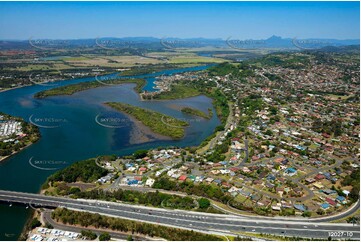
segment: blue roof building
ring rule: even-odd
[[[294,175],[297,171],[295,168],[291,167],[292,168],[287,168],[285,171],[286,174],[290,175]]]
[[[324,173],[325,178],[329,180],[331,179],[331,174],[327,172],[328,173]]]
[[[346,198],[343,196],[339,196],[336,198],[336,202],[337,201],[341,203],[345,203],[346,202]]]
[[[298,210],[302,211],[303,212],[307,210],[305,206],[302,204],[295,204],[294,207],[295,208]]]
[[[217,179],[213,181],[216,182],[214,183],[221,184],[221,180]]]
[[[269,180],[270,180],[274,181],[276,178],[273,174],[269,174],[267,178]]]
[[[128,182],[128,185],[137,185],[138,184],[138,180],[132,180]]]
[[[321,203],[321,208],[325,210],[329,208],[331,206],[327,203],[323,203],[322,205]]]

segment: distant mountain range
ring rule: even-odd
[[[314,38],[310,39],[284,38],[274,35],[267,39],[246,39],[238,39],[230,37],[225,40],[220,38],[215,39],[199,38],[175,38],[133,37],[118,38],[108,37],[89,39],[71,39],[67,40],[53,39],[34,39],[32,38],[28,40],[0,40],[0,50],[19,49],[33,49],[37,47],[46,49],[51,48],[63,47],[67,48],[86,47],[100,47],[112,49],[121,48],[163,48],[167,49],[186,48],[196,48],[210,46],[221,48],[242,49],[268,48],[285,49],[319,49],[325,47],[335,47],[351,45],[360,45],[360,39],[347,39],[343,40],[333,39],[326,39]]]

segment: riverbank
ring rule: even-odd
[[[25,87],[31,86],[34,84],[28,84],[30,85],[16,86],[18,87],[8,88],[0,89],[0,93],[9,91]]]
[[[145,125],[132,116],[128,116],[128,117],[133,123],[136,127],[135,127],[131,130],[130,135],[129,144],[133,145],[140,144],[148,142],[150,142],[158,140],[172,140],[172,138],[168,136],[157,133],[152,131],[151,128]]]
[[[28,238],[29,232],[33,230],[35,225],[36,219],[38,222],[41,216],[41,212],[37,211],[38,210],[31,209],[30,213],[28,217],[21,233],[19,236],[18,240],[22,241],[26,241]]]
[[[19,150],[9,155],[5,156],[1,156],[0,159],[0,164],[6,161],[6,160],[14,155],[15,155],[20,152],[21,152],[25,149],[36,143],[38,140],[34,142],[25,146],[25,147],[20,148]],[[39,138],[40,140],[40,137]]]

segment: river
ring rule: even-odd
[[[162,146],[190,146],[199,144],[212,133],[215,127],[221,123],[215,115],[210,120],[198,119],[182,113],[175,107],[190,106],[206,112],[208,108],[212,108],[215,114],[211,99],[204,96],[199,96],[185,99],[165,101],[140,101],[138,94],[133,91],[134,84],[128,84],[112,86],[105,86],[80,92],[70,96],[58,96],[41,99],[34,99],[33,95],[39,91],[70,84],[95,80],[94,77],[55,82],[53,86],[35,85],[16,89],[0,93],[0,111],[15,116],[23,117],[26,122],[30,120],[40,126],[41,137],[39,141],[1,163],[0,168],[0,189],[30,192],[36,193],[49,175],[73,162],[101,155],[110,154],[122,155],[129,154],[138,149],[147,149]],[[163,140],[153,136],[145,136],[151,140],[137,144],[130,141],[137,138],[134,134],[138,127],[125,115],[114,111],[102,104],[107,101],[123,102],[150,109],[188,121],[190,125],[186,130],[186,136],[180,140]],[[16,240],[20,233],[29,214],[29,210],[24,207],[15,205],[0,204],[0,240]],[[203,70],[210,66],[202,66],[173,70],[163,71],[147,75],[135,76],[147,79],[147,85],[143,88],[148,91],[154,91],[154,81],[156,76],[167,75],[189,71]],[[100,125],[97,119],[108,116],[115,117],[123,123],[118,126]]]

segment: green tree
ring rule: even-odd
[[[45,227],[49,229],[53,229],[54,228],[50,223],[46,222],[45,225]]]
[[[99,241],[109,241],[111,239],[111,235],[110,237],[109,233],[103,232],[105,233],[100,234],[99,239]]]
[[[134,155],[133,153],[135,159],[139,159],[143,158],[147,156],[148,152],[147,150],[139,150],[135,152],[134,151]]]
[[[304,217],[311,217],[311,214],[313,214],[309,211],[304,211],[302,215]]]
[[[30,228],[33,229],[42,225],[41,223],[37,218],[33,218],[30,224]]]
[[[95,240],[97,237],[97,235],[93,232],[89,230],[82,230],[81,233],[81,235],[87,239],[91,240]]]
[[[201,209],[205,209],[209,207],[210,205],[210,201],[208,199],[204,198],[199,198],[201,199],[198,199],[199,206]]]

